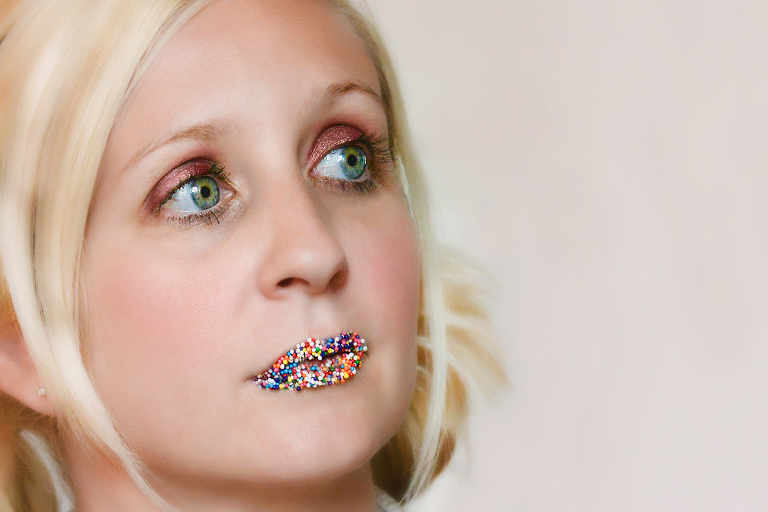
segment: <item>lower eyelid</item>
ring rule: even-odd
[[[215,206],[209,209],[194,213],[174,214],[173,213],[165,215],[165,222],[176,224],[179,228],[190,228],[199,225],[207,225],[212,226],[216,224],[220,224],[226,217],[232,213],[234,197],[226,201],[221,201]]]

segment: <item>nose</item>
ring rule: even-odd
[[[264,295],[271,298],[282,298],[296,292],[314,295],[338,290],[345,284],[348,273],[348,263],[346,254],[333,225],[331,215],[317,199],[308,185],[302,182],[283,190],[271,203],[267,217],[268,227],[268,239],[265,245],[266,250],[258,276],[259,286]]]

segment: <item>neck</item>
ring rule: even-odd
[[[154,475],[154,488],[173,509],[180,512],[254,512],[280,510],[284,512],[295,512],[310,510],[320,512],[376,512],[375,491],[370,466],[368,464],[335,479],[321,479],[311,482],[246,482],[218,481],[208,478],[191,479],[187,477],[163,475]],[[74,494],[76,512],[162,512],[161,508],[149,500],[134,483],[122,467],[103,456],[85,450],[80,444],[65,442],[66,460]]]

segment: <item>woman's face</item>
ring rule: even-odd
[[[125,436],[154,475],[170,485],[178,481],[197,486],[332,480],[361,468],[394,433],[408,408],[415,380],[415,338],[419,292],[419,261],[415,228],[387,155],[387,121],[374,65],[352,28],[324,1],[252,0],[219,0],[198,14],[170,40],[133,94],[114,127],[93,200],[86,236],[84,275],[88,305],[88,363],[100,393]],[[339,385],[299,391],[261,389],[253,378],[305,338],[334,336],[343,331],[358,331],[370,348],[356,376]]]

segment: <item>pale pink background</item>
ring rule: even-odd
[[[458,456],[467,466],[454,467],[414,509],[418,511],[598,511],[768,511],[768,112],[768,3],[762,1],[690,0],[502,1],[370,0],[399,69],[417,145],[431,179],[445,237],[474,255],[497,279],[495,315],[513,385],[511,392],[474,413],[468,445]]]

